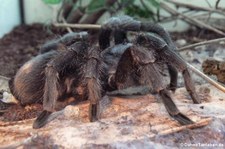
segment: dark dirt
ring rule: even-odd
[[[39,46],[45,42],[54,38],[58,37],[59,35],[64,33],[64,31],[60,31],[59,29],[51,28],[49,28],[40,24],[35,24],[31,25],[24,25],[14,28],[14,30],[7,34],[2,38],[0,40],[0,58],[1,56],[0,63],[0,75],[6,76],[7,77],[11,77],[15,74],[19,67],[34,56],[37,55]]]
[[[8,108],[7,111],[14,111],[12,112],[7,112],[3,113],[1,120],[4,121],[18,121],[26,119],[34,118],[38,116],[41,113],[42,109],[42,105],[38,104],[32,104],[34,105],[29,105],[25,107],[24,107],[17,105],[13,105]]]
[[[18,69],[27,61],[38,54],[38,52],[40,45],[48,41],[58,37],[66,33],[66,31],[61,29],[56,28],[47,26],[43,26],[42,24],[34,24],[32,25],[25,25],[19,26],[9,33],[2,38],[0,40],[0,75],[8,77],[13,77]],[[9,110],[11,112],[7,112],[0,117],[3,121],[15,121],[32,118],[36,117],[42,109],[41,105],[35,104],[37,105],[23,107],[15,105],[10,107],[7,111]],[[189,43],[199,42],[208,39],[212,39],[221,37],[211,32],[199,30],[191,30],[184,33],[171,33],[171,37],[172,37],[174,41],[178,39],[185,39]]]

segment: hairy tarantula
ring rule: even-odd
[[[80,100],[90,100],[89,115],[90,121],[96,121],[98,118],[98,108],[99,100],[105,95],[117,95],[136,94],[138,89],[143,89],[148,88],[150,92],[159,94],[169,114],[175,119],[182,124],[190,124],[194,122],[181,113],[172,100],[169,90],[175,91],[177,84],[177,71],[181,71],[183,75],[186,88],[190,95],[194,103],[201,103],[197,95],[185,61],[174,51],[176,48],[167,32],[159,25],[151,23],[144,23],[134,20],[127,16],[123,16],[110,19],[102,25],[99,37],[99,46],[90,45],[87,33],[85,32],[69,34],[59,39],[47,44],[42,47],[41,54],[24,64],[17,73],[15,77],[10,82],[10,89],[14,96],[19,100],[22,105],[39,102],[43,104],[43,111],[34,122],[33,128],[39,128],[45,125],[50,114],[55,110],[56,101],[62,101],[70,97]],[[167,65],[170,76],[170,84],[166,87],[162,81],[162,77],[160,70],[162,65]],[[139,32],[132,41],[127,40],[127,31]],[[110,45],[110,41],[112,34],[114,37],[114,44]]]

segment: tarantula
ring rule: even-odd
[[[24,64],[17,73],[15,77],[10,82],[10,89],[14,96],[19,100],[22,105],[38,102],[43,103],[43,111],[34,122],[33,128],[39,128],[45,125],[50,114],[55,110],[56,101],[62,101],[70,97],[80,100],[90,100],[89,115],[90,121],[96,121],[98,117],[99,100],[105,95],[114,96],[112,95],[136,94],[139,89],[143,90],[147,88],[152,93],[158,93],[162,99],[165,106],[169,114],[182,124],[190,124],[194,122],[181,113],[172,100],[169,90],[175,91],[177,84],[177,70],[181,71],[183,75],[186,88],[192,98],[194,103],[201,103],[197,95],[185,61],[174,51],[175,47],[168,33],[159,25],[151,23],[144,23],[134,20],[127,16],[122,16],[109,19],[106,23],[102,25],[99,37],[99,46],[91,45],[88,40],[88,36],[85,32],[69,34],[60,39],[47,44],[42,47],[41,54]],[[163,84],[160,70],[162,65],[167,65],[170,76],[170,83],[167,87]],[[128,31],[138,32],[133,41],[128,41],[127,34]],[[110,46],[111,34],[114,36],[114,44]]]

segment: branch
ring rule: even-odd
[[[215,7],[217,10],[220,2],[220,1],[221,0],[217,0],[215,6]]]
[[[200,120],[200,121],[193,124],[181,126],[179,127],[168,129],[160,132],[159,135],[166,135],[181,131],[186,129],[190,129],[202,127],[208,125],[212,120],[212,118],[208,118],[206,119]]]
[[[97,29],[97,30],[101,28],[101,25],[93,24],[75,24],[63,23],[65,24],[59,23],[54,23],[53,25],[57,27],[67,27],[81,29]]]
[[[218,13],[224,15],[225,15],[225,13],[223,11],[211,8],[203,7],[190,4],[183,3],[172,0],[166,0],[169,2],[177,6],[185,7],[191,9],[205,11],[213,12]]]
[[[66,27],[67,31],[70,33],[72,33],[73,32],[71,28],[70,27]],[[62,20],[65,25],[67,23],[64,17],[62,17]]]
[[[192,24],[201,28],[202,28],[202,27],[217,33],[218,34],[225,36],[225,33],[215,28],[200,21],[193,18],[187,16],[181,13],[180,13],[173,9],[169,7],[169,6],[162,2],[163,3],[160,3],[161,8],[165,9],[167,11],[173,15],[178,15],[182,17],[180,18],[188,23]]]
[[[225,41],[225,38],[217,38],[219,39],[215,39],[201,42],[193,44],[179,48],[178,51],[184,51],[188,49],[188,50],[194,47],[208,44],[219,43],[217,42]]]

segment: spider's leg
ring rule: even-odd
[[[120,44],[125,42],[128,41],[127,37],[126,32],[125,32],[121,30],[117,30],[115,31],[114,32],[114,40],[115,44]]]
[[[59,96],[58,89],[59,91],[59,74],[55,68],[53,67],[54,66],[49,64],[46,68],[45,71],[46,78],[45,81],[43,105],[43,110],[42,112],[37,118],[33,124],[33,128],[35,129],[43,127],[47,122],[47,120],[50,115],[55,109],[56,102]]]
[[[194,103],[201,103],[201,102],[196,92],[195,87],[188,69],[186,63],[180,55],[179,55],[173,50],[160,38],[156,36],[150,34],[143,36],[145,37],[145,41],[143,41],[147,43],[147,46],[154,48],[156,52],[167,64],[173,66],[169,68],[171,80],[170,86],[173,85],[175,85],[171,87],[177,86],[176,85],[177,78],[177,74],[176,70],[178,70],[182,72],[184,78],[185,86],[191,97]],[[138,43],[140,40],[140,39],[137,39]],[[142,39],[144,37],[139,37]],[[172,70],[173,69],[175,70]]]
[[[155,23],[150,22],[144,23],[140,21],[135,20],[131,17],[127,16],[121,16],[117,17],[113,17],[111,18],[103,24],[101,30],[108,31],[117,31],[119,30],[124,32],[131,31],[140,32],[138,31],[154,33],[161,37],[170,47],[171,48],[175,48],[175,46],[172,41],[169,34],[168,33],[163,27]],[[109,38],[107,37],[110,36],[110,32],[107,36],[107,34],[105,34],[105,38]],[[101,39],[99,42],[101,46]],[[102,37],[104,37],[103,35]]]
[[[160,76],[160,72],[159,71],[158,66],[155,65],[155,63],[149,63],[149,64],[143,67],[141,71],[142,75],[143,74],[140,79],[140,80],[144,80],[149,84],[151,83],[154,89],[152,93],[158,93],[160,96],[166,109],[170,115],[180,123],[183,125],[192,124],[193,122],[193,121],[179,111],[177,107],[173,101],[171,95],[170,96],[170,92],[167,91],[163,85],[162,79],[163,80]]]
[[[101,87],[99,78],[100,66],[100,59],[99,54],[100,50],[96,47],[92,48],[88,51],[88,60],[86,64],[85,78],[87,83],[88,96],[89,102],[90,100],[89,114],[89,118],[91,122],[95,121],[98,119],[99,101],[101,97]]]
[[[169,64],[167,66],[169,71],[170,79],[170,84],[168,85],[168,89],[174,92],[175,92],[175,91],[177,87],[178,73],[176,69],[176,68]]]
[[[109,47],[110,45],[110,39],[112,32],[112,30],[108,29],[101,29],[100,32],[99,37],[99,41],[100,49],[104,50],[105,49]],[[126,42],[127,40],[126,32],[121,30],[116,30],[113,32],[114,38],[114,43],[116,44],[120,44]]]
[[[46,110],[42,111],[41,113],[34,122],[33,124],[33,128],[36,129],[43,127],[46,123],[47,124],[49,116],[50,116],[52,112],[50,112]]]
[[[169,114],[180,123],[183,125],[184,125],[190,124],[195,123],[186,116],[180,112],[175,104],[172,100],[170,93],[165,89],[159,91],[159,95],[160,95],[163,102]]]
[[[99,35],[99,39],[98,37],[99,41],[99,45],[101,49],[105,49],[110,46],[110,36],[112,31],[109,29],[101,29]]]
[[[172,65],[177,69],[182,72],[186,89],[189,93],[194,103],[201,103],[201,102],[196,92],[196,90],[189,71],[186,63],[183,59],[183,58],[174,51],[169,49],[168,47],[164,47],[164,48],[160,53],[163,58],[164,56],[164,60],[168,62],[167,63]]]
[[[74,43],[78,41],[81,41],[87,39],[88,34],[86,33],[88,32],[84,32],[74,33],[75,32],[66,34],[62,37],[61,38],[50,41],[49,41],[41,46],[40,49],[40,54],[42,54],[48,52],[52,50],[58,50],[64,48],[66,47],[64,46],[69,46]]]
[[[193,102],[197,104],[201,103],[201,102],[196,92],[196,90],[194,84],[192,80],[192,78],[188,69],[187,68],[183,70],[182,73],[183,76],[186,89],[190,95],[193,100]]]
[[[48,121],[48,119],[51,113],[55,111],[55,109],[56,103],[60,96],[64,94],[64,90],[60,83],[62,79],[61,77],[65,75],[66,74],[64,73],[70,69],[70,71],[73,70],[76,72],[79,67],[80,60],[78,54],[77,56],[77,51],[73,50],[68,50],[59,54],[52,60],[48,63],[45,69],[45,82],[43,100],[43,111],[38,117],[33,124],[33,128],[37,129],[43,127]],[[83,44],[79,43],[76,43],[73,48],[76,49],[80,49],[85,48]],[[78,74],[73,74],[76,75]]]
[[[201,102],[196,92],[196,90],[190,74],[189,70],[188,70],[186,62],[176,53],[174,53],[176,52],[169,49],[167,48],[169,47],[165,47],[165,48],[161,53],[165,60],[167,60],[167,62],[174,66],[180,71],[181,71],[184,79],[185,86],[191,97],[194,103],[201,103]]]

